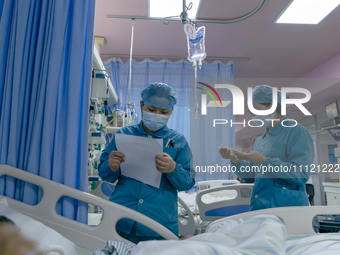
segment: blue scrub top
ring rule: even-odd
[[[118,183],[109,201],[117,203],[139,212],[151,218],[167,228],[176,235],[178,236],[178,212],[177,191],[183,191],[191,189],[195,184],[195,173],[193,169],[190,165],[191,161],[191,152],[188,143],[183,135],[165,126],[159,131],[152,135],[146,133],[142,126],[142,121],[137,125],[122,128],[116,133],[152,138],[163,138],[163,152],[168,153],[176,163],[176,167],[174,171],[170,173],[162,174],[161,184],[159,189],[121,175],[120,169],[114,173],[108,166],[108,158],[110,153],[117,150],[114,137],[101,156],[99,167],[99,176],[105,181],[114,183],[118,178]],[[127,219],[121,219],[117,225],[117,232],[122,232],[130,234],[134,221]],[[159,235],[137,222],[136,236],[142,236],[159,237]],[[173,148],[164,147],[170,138],[174,143]]]
[[[284,118],[284,120],[273,128],[269,133],[267,128],[262,136],[258,137],[255,142],[252,150],[257,151],[267,157],[264,165],[269,169],[269,166],[274,167],[280,167],[280,171],[277,172],[273,171],[264,173],[260,172],[245,172],[246,167],[260,167],[262,164],[240,160],[237,164],[233,164],[237,170],[236,174],[247,182],[255,182],[254,185],[251,199],[250,210],[257,210],[276,207],[291,206],[309,206],[305,185],[310,176],[311,165],[314,161],[314,147],[312,138],[307,129],[299,124],[294,127],[296,123]],[[290,127],[282,127],[281,123]],[[283,171],[284,166],[287,173]]]

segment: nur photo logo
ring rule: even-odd
[[[235,85],[225,84],[215,84],[214,87],[202,82],[197,82],[197,83],[205,86],[211,90],[216,95],[219,100],[220,104],[217,103],[214,97],[211,92],[206,89],[198,87],[197,88],[207,93],[213,100],[207,103],[207,95],[202,93],[201,98],[201,114],[206,116],[207,112],[207,108],[218,107],[226,107],[231,101],[222,101],[219,94],[217,93],[216,89],[227,89],[231,92],[233,100],[233,115],[244,115],[245,113],[244,106],[245,98],[243,93],[241,89]],[[304,115],[309,116],[313,115],[302,105],[307,102],[311,99],[311,95],[310,91],[304,88],[288,87],[283,87],[281,90],[281,108],[282,110],[281,115],[284,116],[286,115],[286,109],[287,105],[295,105]],[[267,115],[271,114],[276,110],[278,102],[277,92],[279,88],[273,87],[273,103],[270,109],[264,110],[258,110],[253,107],[252,94],[254,88],[248,87],[247,90],[247,104],[250,112],[256,115]],[[300,93],[305,95],[305,98],[291,99],[287,98],[286,94],[291,93]]]
[[[201,115],[208,115],[208,108],[220,108],[227,107],[232,101],[223,101],[216,89],[227,89],[231,92],[232,98],[233,115],[245,115],[245,96],[241,89],[235,85],[227,84],[215,84],[214,87],[206,83],[200,82],[196,82],[205,87],[196,87],[206,93],[201,93]],[[303,104],[307,103],[311,99],[311,95],[310,91],[304,88],[290,87],[281,87],[281,116],[287,116],[287,105],[295,105],[304,115],[308,116],[312,115]],[[277,108],[278,102],[278,87],[272,87],[273,93],[272,104],[270,108],[266,110],[259,110],[254,108],[252,95],[253,91],[253,87],[247,87],[247,105],[250,112],[255,115],[260,116],[265,116],[274,113]],[[214,119],[213,126],[217,124],[225,124],[229,123],[233,124],[232,120],[229,121],[225,119]],[[301,98],[288,98],[288,93],[299,93],[305,96]],[[208,103],[207,95],[209,95],[211,99]],[[241,123],[233,123],[236,124],[245,124],[246,120]],[[297,124],[296,120],[290,119],[288,120],[293,121]],[[248,124],[251,128],[256,126]],[[254,121],[256,119],[252,119],[250,122]],[[214,98],[217,97],[218,101]],[[267,121],[273,121],[272,119]]]

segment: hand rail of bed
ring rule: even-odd
[[[37,220],[60,233],[66,238],[72,241],[78,246],[91,250],[103,248],[108,240],[119,240],[124,239],[117,234],[115,226],[119,219],[128,218],[138,222],[156,232],[166,239],[175,240],[179,238],[162,225],[151,219],[135,211],[120,205],[78,190],[69,187],[47,179],[7,165],[0,165],[0,176],[7,175],[37,185],[43,189],[43,196],[39,204],[32,206],[16,200],[6,197],[11,208]],[[71,197],[80,201],[100,207],[103,211],[103,218],[101,223],[95,227],[89,226],[79,222],[58,215],[55,208],[58,201],[63,196]],[[0,195],[0,198],[5,197]]]
[[[216,187],[228,185],[233,184],[239,184],[241,183],[237,180],[205,180],[207,181],[203,181],[197,182],[195,186],[198,187],[198,190],[203,190]]]
[[[179,197],[178,196],[178,201],[186,211],[188,215],[188,220],[185,225],[179,220],[178,222],[180,236],[181,235],[183,236],[194,235],[196,226],[194,217],[191,211],[184,201]]]
[[[178,201],[182,206],[185,210],[188,215],[188,218],[186,224],[182,223],[180,219],[178,221],[179,233],[181,236],[194,235],[195,231],[195,222],[193,214],[183,200],[179,197],[178,196]],[[106,184],[108,182],[103,181],[99,181],[97,185],[96,189],[89,192],[91,194],[102,198],[108,200],[111,198],[107,196],[102,192],[102,185]],[[111,183],[107,184],[113,185],[115,185]]]
[[[103,193],[102,188],[103,185],[107,183],[107,186],[108,185],[112,185],[116,186],[114,184],[110,183],[108,183],[104,181],[100,180],[102,181],[99,181],[95,189],[96,190],[93,190],[89,191],[89,193],[98,197],[102,198],[109,201],[110,197]]]
[[[258,215],[274,215],[278,217],[286,226],[288,235],[308,235],[319,234],[314,231],[313,226],[313,220],[315,216],[320,215],[340,215],[340,206],[302,206],[304,207],[297,206],[294,207],[282,207],[253,211],[232,216],[228,217],[215,221],[208,226],[206,231],[208,231],[211,226],[219,223],[225,220],[236,220],[240,219],[245,220]]]
[[[209,216],[205,214],[210,211],[227,207],[238,206],[246,206],[250,205],[250,199],[252,191],[253,184],[233,184],[235,185],[230,185],[217,187],[203,190],[198,192],[196,200],[199,210],[201,220],[208,221],[212,221],[220,219],[225,217],[227,215]],[[214,203],[204,203],[201,198],[206,194],[207,194],[219,191],[226,191],[229,190],[235,190],[237,193],[236,197],[227,200],[212,202]]]

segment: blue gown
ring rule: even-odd
[[[239,160],[237,164],[233,164],[237,170],[236,174],[247,182],[255,182],[254,185],[251,199],[250,210],[257,210],[276,207],[291,206],[309,206],[308,199],[306,192],[305,185],[310,176],[311,166],[314,161],[314,147],[312,138],[307,129],[300,125],[293,127],[295,124],[286,118],[284,125],[291,127],[283,127],[281,123],[275,126],[269,133],[267,128],[262,136],[258,137],[255,142],[252,150],[257,151],[268,158],[262,166],[270,167],[277,167],[278,172],[273,171],[264,173],[252,172],[245,172],[253,166],[261,167],[261,164],[242,160]],[[283,166],[287,172],[283,172]]]
[[[168,153],[176,163],[176,167],[174,171],[170,173],[162,174],[160,189],[142,183],[136,180],[121,175],[120,170],[113,172],[108,165],[108,158],[111,151],[117,150],[114,137],[101,156],[99,167],[99,176],[105,181],[113,183],[118,179],[118,183],[109,201],[117,203],[139,212],[151,218],[167,228],[176,235],[178,236],[178,212],[177,191],[183,191],[191,189],[195,184],[195,173],[193,169],[190,165],[191,161],[191,152],[188,143],[183,135],[171,129],[166,126],[151,136],[145,132],[142,126],[142,121],[138,125],[125,127],[116,132],[122,134],[153,138],[163,138],[163,152]],[[161,237],[151,230],[140,224],[128,219],[121,219],[117,225],[117,233],[130,234],[132,230],[136,236],[139,236],[141,241],[146,240],[150,237],[154,239]],[[164,147],[170,138],[174,143],[173,148]]]

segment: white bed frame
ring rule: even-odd
[[[184,223],[183,224],[180,220],[178,221],[179,233],[182,236],[193,235],[195,232],[195,222],[194,217],[191,212],[190,210],[183,200],[179,197],[178,196],[178,201],[186,211],[188,214],[188,220]],[[97,185],[95,190],[90,191],[90,194],[97,196],[106,200],[108,200],[111,198],[107,196],[102,192],[102,185],[106,182],[102,181],[99,181]],[[112,185],[115,185],[113,184],[109,183]]]
[[[42,200],[35,206],[31,206],[21,202],[6,197],[11,208],[37,220],[52,228],[74,243],[78,246],[92,251],[104,247],[107,240],[118,240],[123,239],[116,233],[115,226],[118,220],[122,218],[128,218],[141,223],[151,229],[158,233],[166,239],[173,240],[179,239],[174,234],[160,224],[141,214],[127,208],[84,192],[79,191],[66,186],[7,165],[0,165],[0,176],[7,175],[40,186],[44,192]],[[285,223],[289,235],[309,235],[316,234],[313,229],[313,218],[317,215],[335,215],[340,214],[340,206],[309,206],[305,207],[284,207],[261,210],[244,213],[228,217],[215,221],[208,226],[207,231],[213,225],[225,220],[236,220],[241,219],[246,220],[257,215],[274,215],[278,217]],[[101,207],[103,209],[104,215],[102,222],[99,226],[93,227],[65,218],[57,214],[55,210],[55,206],[58,200],[63,196],[67,196],[91,204]],[[218,188],[236,187],[233,185]],[[0,195],[0,199],[5,197]]]
[[[197,204],[199,209],[200,219],[206,221],[212,221],[227,217],[222,215],[220,216],[207,216],[206,213],[207,212],[215,209],[227,207],[243,205],[250,205],[250,200],[252,192],[253,184],[233,184],[235,185],[230,185],[217,187],[203,190],[198,192],[196,199]],[[233,191],[233,189],[237,193],[236,197],[226,200],[219,201],[211,203],[203,203],[202,197],[207,194],[217,192],[221,193],[224,191]]]
[[[13,167],[6,165],[0,165],[0,176],[7,175],[36,185],[42,188],[43,192],[43,196],[40,202],[34,206],[29,205],[10,198],[6,197],[0,195],[0,199],[5,197],[8,201],[9,205],[12,209],[20,212],[42,223],[58,232],[78,246],[92,251],[98,249],[103,248],[108,240],[119,240],[123,239],[116,231],[116,224],[120,219],[125,218],[131,219],[142,224],[156,232],[167,240],[178,240],[177,236],[160,224],[153,220],[133,210],[109,201],[95,196],[52,181]],[[71,197],[80,201],[100,207],[103,211],[103,218],[101,224],[95,227],[89,226],[67,218],[58,215],[55,209],[58,201],[63,196]]]
[[[194,235],[196,229],[195,220],[193,215],[188,207],[183,200],[179,197],[178,196],[178,201],[181,206],[185,209],[188,216],[188,220],[184,223],[180,220],[178,221],[179,233],[182,236]],[[211,189],[217,187],[226,187],[232,184],[239,184],[241,183],[237,180],[209,180],[205,181],[202,181],[195,184],[199,192],[204,190],[207,192],[206,190]],[[102,198],[108,200],[111,198],[107,196],[102,192],[102,185],[107,183],[103,181],[99,181],[95,189],[89,192],[94,195]],[[231,205],[235,204],[235,201],[239,198],[235,198],[230,206]],[[116,182],[114,184],[110,183],[110,184],[115,186]],[[219,219],[223,217],[218,217],[218,219]],[[230,190],[228,189],[226,188],[226,190]],[[248,204],[250,203],[249,201]]]
[[[105,195],[102,191],[102,185],[103,185],[108,182],[105,182],[101,180],[99,182],[98,180],[95,190],[92,190],[88,192],[91,194],[97,196],[104,199],[109,200],[110,198],[110,197]],[[111,185],[115,186],[117,182],[113,183],[108,183]]]
[[[198,182],[194,185],[199,188],[198,189],[199,191],[213,188],[223,186],[227,186],[233,184],[239,184],[241,183],[237,180],[206,180],[208,181],[204,181]]]
[[[183,224],[180,220],[179,223],[179,234],[182,236],[194,235],[195,233],[196,228],[195,221],[194,217],[190,210],[183,200],[179,197],[178,196],[178,201],[186,211],[188,215],[188,220],[186,224]],[[233,184],[239,184],[241,183],[237,180],[209,180],[205,181],[198,182],[194,185],[197,187],[198,191],[199,192],[203,191],[208,192],[207,190],[209,190],[215,187],[225,187]]]
[[[178,222],[179,230],[179,234],[182,236],[194,235],[196,227],[195,224],[195,220],[193,215],[188,207],[183,200],[179,197],[178,196],[178,201],[185,210],[188,215],[188,219],[184,224],[183,222],[179,220]],[[227,187],[232,184],[235,185],[241,183],[237,180],[208,180],[206,181],[198,182],[194,185],[198,188],[199,192],[203,191],[204,189],[206,193],[208,189],[210,190],[216,187]],[[99,181],[95,189],[89,192],[94,195],[102,198],[108,200],[111,198],[107,196],[102,192],[102,185],[106,183],[103,181]],[[115,186],[116,182],[115,184],[110,183],[110,184]],[[237,198],[233,199],[234,203]],[[223,217],[217,217],[219,218],[217,219],[221,218]],[[228,189],[226,188],[226,190],[230,190]],[[204,207],[202,206],[202,208],[206,208]]]
[[[307,206],[299,207],[283,207],[275,208],[253,211],[232,216],[221,219],[213,222],[207,227],[207,232],[210,227],[221,222],[225,220],[236,220],[240,219],[245,220],[258,215],[275,215],[285,224],[287,229],[288,235],[312,235],[319,234],[314,231],[313,226],[313,220],[315,216],[320,215],[340,215],[340,206]]]

